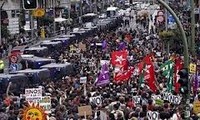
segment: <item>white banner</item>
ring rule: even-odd
[[[148,120],[159,120],[159,113],[155,111],[147,111],[147,116]]]
[[[95,97],[90,97],[90,102],[96,104],[94,105],[101,106],[102,104],[102,100],[101,96],[97,96]]]
[[[80,77],[80,83],[85,84],[86,84],[87,80],[87,77]]]
[[[100,65],[102,66],[106,63],[108,66],[110,63],[110,61],[108,60],[100,60]]]
[[[163,100],[166,100],[170,102],[170,103],[177,104],[177,105],[180,104],[182,97],[181,97],[177,95],[173,95],[170,93],[163,93]]]
[[[51,113],[51,97],[49,96],[43,96],[39,102],[39,104],[42,108],[43,106],[43,108],[45,111],[45,113]]]
[[[39,101],[43,98],[41,97],[25,97],[25,100],[29,102],[30,103],[39,103]]]
[[[133,98],[132,96],[133,100],[136,104],[140,104],[141,98],[140,96],[133,96]]]
[[[27,88],[29,89],[25,89],[25,96],[28,97],[42,97],[42,88]]]

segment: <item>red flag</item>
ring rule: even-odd
[[[134,68],[135,67],[131,67],[127,70],[122,70],[115,74],[114,80],[117,82],[121,82],[129,80],[132,74],[133,74]]]
[[[138,70],[141,71],[140,74],[143,73],[144,74],[144,78],[142,79],[146,80],[149,87],[153,92],[156,92],[157,90],[156,86],[155,83],[156,85],[155,80],[155,75],[154,66],[152,60],[152,55],[146,55],[148,56],[144,57],[143,61],[141,62],[143,62],[143,66],[142,70]]]
[[[127,66],[128,63],[127,58],[128,54],[126,50],[121,50],[123,51],[116,51],[112,52],[111,57],[111,64],[114,66],[120,67],[124,67]]]
[[[175,92],[178,93],[179,93],[180,84],[178,83],[179,77],[178,72],[181,71],[179,70],[183,68],[183,62],[181,58],[179,57],[178,56],[175,60],[174,73],[175,73],[174,78],[174,82]]]

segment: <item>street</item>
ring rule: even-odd
[[[121,1],[81,1],[77,3],[70,1],[50,2],[46,1],[45,3],[35,0],[25,0],[20,3],[19,23],[7,24],[1,22],[1,29],[2,35],[0,51],[2,58],[0,62],[0,70],[4,71],[0,76],[0,120],[103,120],[184,120],[189,119],[198,120],[200,116],[199,63],[198,55],[194,54],[196,48],[192,48],[196,41],[190,43],[189,48],[186,48],[188,42],[184,43],[185,35],[187,30],[193,37],[192,29],[187,28],[182,31],[179,24],[184,21],[181,17],[178,23],[175,19],[176,15],[165,13],[168,7],[177,7],[173,1],[167,1],[171,4],[159,4],[152,1],[145,2]],[[13,21],[15,11],[12,10],[13,18],[10,18],[7,8],[10,3],[5,1],[2,10],[5,9],[7,16],[0,19],[8,19]],[[174,10],[174,11],[180,15],[181,10]],[[33,10],[33,14],[23,12],[23,10],[29,12]],[[10,31],[8,36],[6,30]],[[177,2],[183,4],[181,0]],[[186,54],[188,50],[190,55]],[[9,29],[13,27],[13,31]]]

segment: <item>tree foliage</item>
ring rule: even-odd
[[[173,31],[169,30],[170,31],[163,31],[159,33],[159,37],[164,40],[167,40],[172,38],[176,36],[175,35]]]

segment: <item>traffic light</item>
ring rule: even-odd
[[[179,90],[181,94],[187,94],[189,92],[188,85],[189,84],[188,77],[188,69],[184,68],[182,69],[178,72],[179,77],[180,75],[180,80],[179,78],[178,82],[180,85],[180,89]]]
[[[23,5],[24,9],[28,10],[32,10],[37,8],[37,0],[23,0]]]

